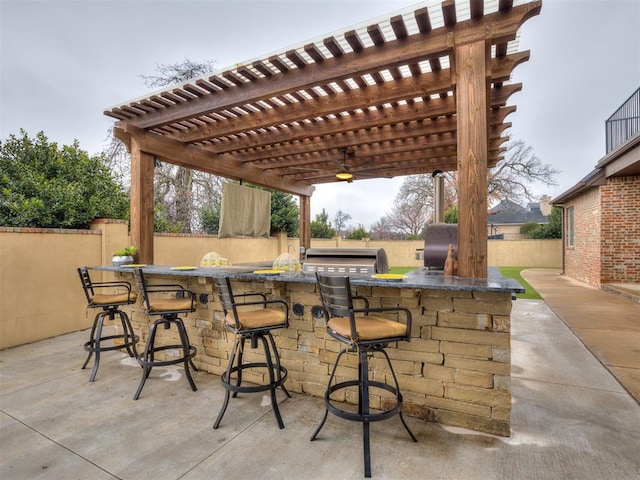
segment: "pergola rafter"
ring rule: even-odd
[[[152,263],[153,228],[141,216],[151,215],[153,187],[140,180],[153,171],[153,158],[301,196],[301,243],[309,246],[310,198],[316,184],[335,182],[336,162],[341,160],[346,147],[349,167],[356,178],[384,178],[443,170],[458,170],[460,179],[469,184],[460,188],[460,275],[471,277],[486,277],[486,225],[486,170],[503,158],[507,115],[516,109],[506,104],[510,96],[521,89],[521,84],[508,84],[513,68],[529,59],[529,52],[517,52],[515,39],[521,24],[541,11],[541,0],[514,6],[512,0],[446,0],[440,5],[441,16],[434,5],[394,15],[388,20],[341,33],[276,54],[219,71],[111,108],[104,113],[118,120],[114,132],[126,143],[132,154],[132,193],[131,239],[140,247],[141,261]]]

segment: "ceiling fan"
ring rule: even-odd
[[[370,178],[376,178],[377,175],[367,172],[378,169],[380,167],[375,167],[371,169],[359,169],[356,171],[352,171],[347,163],[347,158],[355,156],[352,149],[348,147],[341,147],[337,150],[341,152],[343,156],[341,160],[335,159],[332,161],[336,164],[337,170],[333,169],[329,170],[329,169],[306,167],[289,167],[297,170],[314,171],[325,171],[328,173],[312,177],[307,177],[307,179],[320,178],[327,178],[333,174],[337,180],[352,183],[355,177]]]
[[[338,172],[336,172],[335,177],[340,180],[345,181],[351,182],[353,179],[353,175],[350,171],[348,166],[346,162],[347,160],[347,154],[349,150],[347,147],[341,147],[340,150],[343,155],[343,160],[341,164],[338,160],[334,160],[337,164],[339,168]]]

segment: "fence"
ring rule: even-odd
[[[90,327],[94,312],[88,311],[76,270],[78,266],[111,264],[112,252],[129,244],[126,222],[117,220],[102,220],[94,223],[91,230],[40,229],[0,227],[0,349],[33,342]],[[156,264],[173,265],[195,265],[206,252],[215,251],[235,264],[272,260],[282,253],[299,250],[298,238],[288,238],[283,234],[268,239],[242,238],[222,239],[205,235],[192,235],[158,234],[154,240],[154,260]],[[490,240],[488,247],[488,265],[493,266],[562,267],[562,245],[560,240],[542,240],[508,241]],[[336,238],[312,240],[312,247],[357,247],[384,248],[391,266],[421,266],[421,261],[416,258],[416,250],[423,247],[423,241],[353,241]],[[102,279],[110,279],[111,274],[104,273]]]

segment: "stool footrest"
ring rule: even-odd
[[[283,385],[287,378],[288,372],[284,366],[279,367],[280,378],[277,377],[278,369],[276,365],[273,365],[273,371],[276,377],[273,383],[259,385],[245,386],[232,384],[230,375],[240,370],[244,370],[252,368],[270,368],[266,362],[259,362],[257,363],[245,363],[241,365],[241,367],[236,366],[227,371],[224,372],[221,377],[221,382],[225,388],[233,392],[248,393],[266,391],[275,389]]]
[[[361,384],[356,380],[352,380],[338,383],[328,388],[325,394],[325,404],[327,409],[333,414],[337,416],[348,420],[361,422],[366,421],[371,422],[384,420],[401,413],[402,403],[402,397],[395,387],[386,383],[375,381],[369,381],[369,387],[374,387],[386,390],[394,395],[397,401],[396,405],[390,409],[381,411],[358,413],[352,412],[339,408],[334,404],[339,401],[330,399],[330,395],[335,392],[350,387],[357,387]]]
[[[189,354],[186,356],[182,356],[166,360],[147,360],[146,358],[140,357],[137,359],[141,366],[146,367],[167,366],[182,363],[187,359],[193,359],[198,351],[195,346],[189,345]],[[166,345],[155,347],[147,353],[155,353],[159,351],[169,350],[173,349],[178,350],[182,350],[183,346],[180,344],[176,344],[172,345]]]
[[[84,350],[89,352],[102,351],[106,351],[117,350],[133,346],[139,342],[139,336],[135,335],[135,336],[119,334],[117,335],[104,336],[100,338],[100,341],[120,339],[125,341],[121,344],[115,344],[111,346],[102,346],[101,344],[99,348],[95,346],[96,342],[94,339],[84,343]]]

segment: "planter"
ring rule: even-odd
[[[119,266],[129,264],[133,264],[134,260],[135,259],[131,256],[113,256],[112,259],[112,265],[115,266]]]

